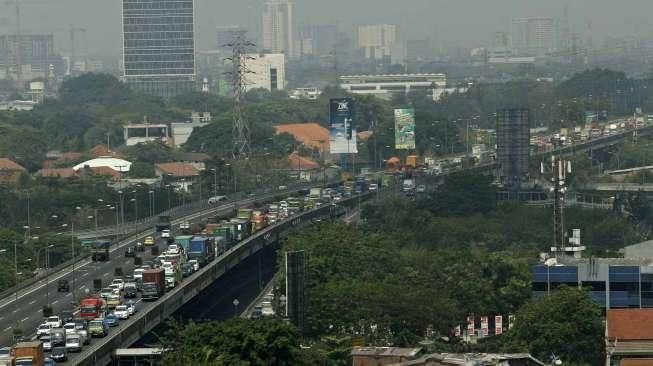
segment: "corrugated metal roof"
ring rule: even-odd
[[[619,345],[619,341],[637,340],[642,341],[644,340],[653,341],[653,309],[608,309],[606,317],[608,331],[607,335],[609,339],[616,339]],[[653,352],[653,347],[649,349]]]
[[[156,168],[160,170],[164,174],[176,177],[188,177],[195,176],[199,175],[199,170],[191,164],[187,163],[175,162],[169,163],[162,163],[156,164]]]

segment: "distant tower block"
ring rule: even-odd
[[[529,123],[529,113],[528,109],[503,109],[497,111],[497,158],[499,166],[499,178],[504,187],[510,190],[519,190],[524,182],[528,180],[530,134]]]

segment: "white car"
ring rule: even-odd
[[[63,327],[67,336],[76,332],[76,325],[74,322],[70,322],[65,324],[64,323]]]
[[[228,197],[224,196],[213,196],[215,197],[210,197],[208,200],[208,204],[211,205],[213,205],[223,201],[226,201]]]
[[[192,259],[188,261],[188,264],[192,266],[194,272],[198,271],[199,269],[199,263],[196,259]]]
[[[167,253],[170,254],[175,255],[180,254],[180,250],[179,246],[175,244],[172,244],[168,246]]]
[[[135,302],[131,301],[127,302],[125,306],[126,306],[130,316],[135,314],[137,312],[137,308]]]
[[[165,229],[161,231],[161,238],[170,238],[171,234],[171,233],[169,229]]]
[[[113,313],[119,319],[128,319],[130,315],[128,307],[125,305],[117,305]]]
[[[50,325],[53,328],[59,328],[62,326],[62,322],[60,317],[58,316],[51,316],[46,319],[46,323]]]
[[[51,324],[47,323],[43,323],[37,327],[36,333],[37,337],[44,336],[49,336],[52,328]]]
[[[74,333],[67,335],[65,345],[66,351],[73,352],[77,352],[81,351],[82,347],[83,340],[82,339],[78,334]]]
[[[51,350],[52,346],[51,345],[51,338],[48,334],[47,336],[43,336],[39,337],[39,341],[43,344],[43,350],[47,352]]]
[[[120,285],[112,283],[112,284],[109,285],[109,287],[112,291],[110,295],[108,296],[115,295],[119,295],[121,291]]]
[[[124,280],[122,279],[117,278],[113,280],[111,285],[118,285],[121,292],[124,288]]]
[[[142,275],[145,270],[144,268],[135,268],[133,272],[133,277],[135,281],[142,280]]]

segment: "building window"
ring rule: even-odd
[[[271,68],[270,71],[270,80],[271,90],[278,90],[278,82],[277,69],[275,68]]]

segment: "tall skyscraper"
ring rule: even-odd
[[[28,35],[24,34],[19,37],[15,35],[4,35],[0,36],[0,79],[10,79],[18,81],[18,77],[22,83],[36,78],[47,78],[50,71],[50,65],[53,65],[55,69],[62,69],[62,58],[54,52],[54,38],[52,34],[36,35]]]
[[[194,0],[122,0],[123,28],[123,71],[122,80],[140,91],[165,98],[196,90],[195,50],[194,33]]]
[[[293,12],[294,12],[294,4],[289,0],[267,0],[264,5],[262,34],[263,46],[264,51],[275,53],[284,53],[289,56],[294,56],[294,44],[295,32]]]
[[[497,158],[499,166],[499,174],[500,180],[504,187],[510,190],[519,190],[522,183],[526,181],[528,174],[529,164],[530,142],[529,109],[503,109],[497,111]]]
[[[392,47],[397,40],[397,25],[381,24],[376,25],[364,25],[358,27],[358,46],[363,52],[365,58],[382,60],[390,58]]]
[[[542,56],[556,51],[557,45],[556,34],[557,36],[557,26],[556,22],[553,18],[539,17],[531,18],[516,18],[512,20],[511,30],[512,40],[512,47],[514,54],[522,56]]]

